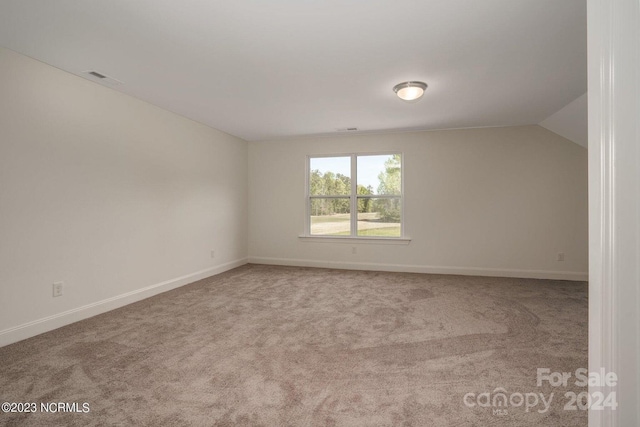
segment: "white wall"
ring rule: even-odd
[[[241,140],[5,49],[0,50],[0,346],[213,274],[247,262],[247,143]],[[52,298],[52,284],[64,280],[64,296]],[[210,255],[211,249],[217,252],[214,260]]]
[[[329,138],[309,138],[249,143],[249,254],[250,262],[332,267],[569,279],[586,280],[588,267],[587,198],[587,150],[539,126],[367,135],[354,135]],[[412,238],[410,245],[390,245],[316,242],[298,238],[305,230],[305,161],[307,155],[398,150],[404,152],[406,234]],[[565,262],[556,261],[558,252],[565,252]],[[352,246],[357,246],[357,254],[352,254]]]

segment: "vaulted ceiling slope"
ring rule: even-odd
[[[341,128],[354,127],[365,132],[537,124],[586,92],[586,0],[367,0],[270,0],[205,1],[201,0],[121,0],[97,1],[75,0],[5,0],[0,3],[0,45],[86,78],[85,71],[96,70],[124,83],[112,88],[247,140],[263,140],[302,135],[330,134]],[[391,88],[404,80],[420,80],[429,84],[425,97],[417,103],[405,103],[396,98]]]
[[[585,93],[555,113],[538,124],[543,127],[576,143],[588,149],[588,94]]]

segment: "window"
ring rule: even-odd
[[[358,154],[334,156],[309,157],[308,162],[307,202],[308,214],[307,233],[311,236],[398,238],[403,237],[402,211],[402,155],[398,153],[390,154]]]

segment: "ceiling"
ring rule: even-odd
[[[586,93],[564,107],[560,110],[539,123],[539,125],[561,136],[588,149],[588,95]]]
[[[586,0],[244,0],[224,1],[202,0],[3,0],[0,4],[0,45],[91,80],[84,72],[92,69],[124,82],[112,88],[251,142],[304,135],[334,134],[339,129],[357,127],[360,132],[373,132],[537,124],[587,91]],[[406,80],[422,80],[430,86],[417,104],[400,101],[392,91],[393,85]]]

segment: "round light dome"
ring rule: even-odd
[[[398,97],[405,101],[415,101],[419,99],[423,96],[424,92],[428,85],[424,82],[410,81],[408,82],[404,82],[397,85],[392,88]]]

